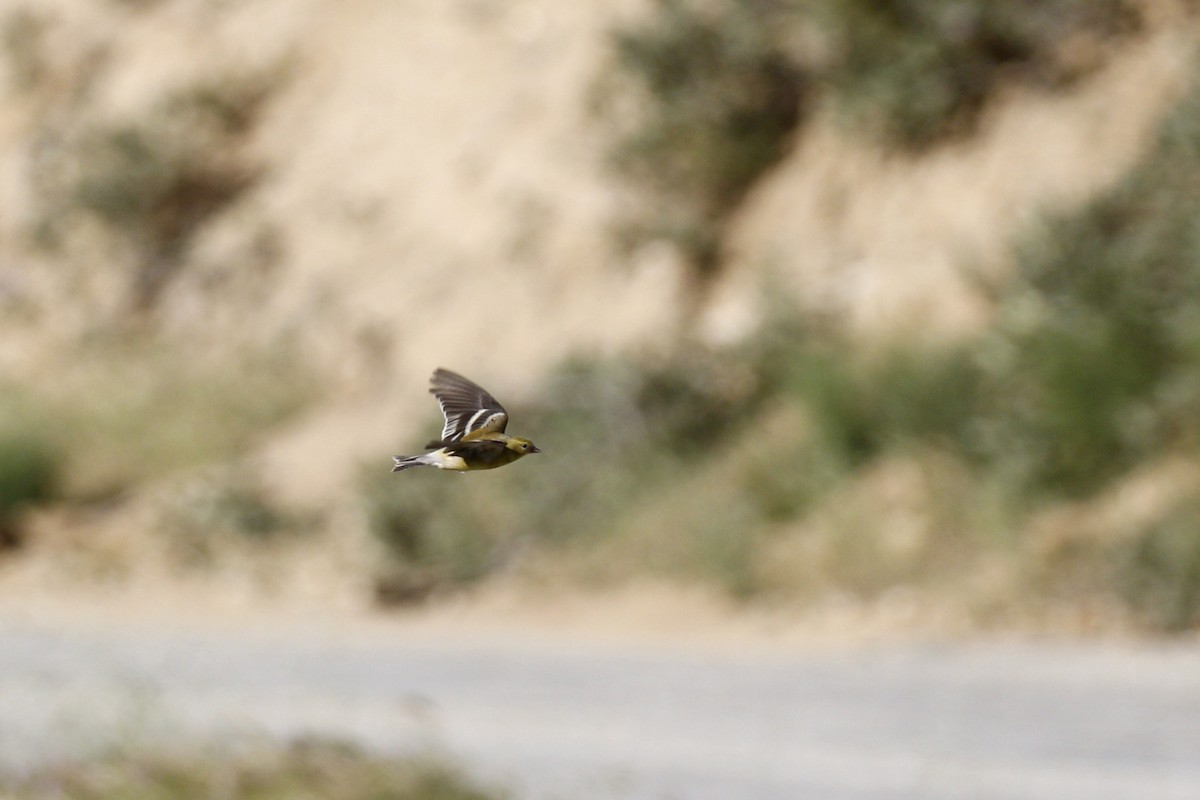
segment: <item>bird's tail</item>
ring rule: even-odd
[[[419,466],[428,465],[422,460],[423,456],[401,456],[393,456],[394,464],[392,472],[401,471],[410,468]]]

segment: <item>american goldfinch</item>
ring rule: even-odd
[[[491,469],[510,463],[528,454],[541,452],[530,440],[505,434],[508,414],[498,401],[478,385],[454,372],[439,367],[432,375],[430,392],[436,397],[445,420],[440,440],[428,443],[429,453],[413,456],[394,456],[393,472],[424,465],[446,470],[465,471]]]

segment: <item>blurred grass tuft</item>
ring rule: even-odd
[[[355,746],[328,740],[304,739],[284,746],[263,742],[152,751],[122,752],[42,767],[22,777],[0,777],[0,789],[7,800],[192,800],[199,798],[221,798],[225,800],[441,800],[501,800],[508,794],[480,786],[453,766],[422,757],[395,758],[369,754]]]

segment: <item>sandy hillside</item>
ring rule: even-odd
[[[252,187],[202,225],[160,298],[144,335],[184,344],[200,358],[283,343],[303,354],[326,387],[321,401],[258,447],[257,460],[283,497],[330,507],[334,519],[362,525],[346,504],[346,490],[362,459],[421,434],[413,428],[433,413],[424,389],[430,367],[443,364],[479,377],[500,397],[519,400],[531,380],[571,352],[653,347],[676,329],[683,299],[681,262],[668,248],[650,247],[624,258],[611,245],[609,230],[622,191],[603,167],[604,144],[586,102],[612,25],[644,3],[467,0],[271,0],[122,3],[104,0],[2,0],[0,18],[24,34],[0,62],[8,98],[0,113],[0,299],[11,312],[0,318],[0,369],[41,381],[78,358],[80,344],[124,313],[123,244],[83,222],[69,227],[57,254],[36,246],[40,158],[48,146],[89,127],[142,118],[172,93],[209,81],[269,80],[269,90],[247,133],[225,145],[260,172]],[[701,331],[716,340],[732,339],[754,326],[764,283],[780,279],[807,301],[843,309],[858,331],[878,333],[922,326],[937,335],[976,328],[988,311],[964,263],[998,275],[1005,237],[1040,208],[1077,201],[1111,182],[1135,159],[1188,73],[1192,38],[1164,12],[1147,33],[1123,45],[1105,68],[1065,94],[1008,93],[988,111],[979,135],[914,158],[888,157],[819,119],[793,144],[791,153],[752,194],[734,225],[732,265],[716,286]],[[50,519],[49,527],[71,527],[79,540],[109,542],[116,553],[151,503],[133,500],[119,516]],[[302,582],[321,587],[363,557],[349,536],[344,552],[295,555]],[[26,567],[9,566],[10,586],[33,587],[42,573],[35,553]],[[362,588],[351,579],[337,579],[335,593],[346,598]]]
[[[928,331],[934,336],[979,329],[988,311],[972,269],[993,280],[1005,272],[1004,254],[1012,236],[1044,211],[1080,202],[1121,176],[1145,149],[1165,108],[1187,87],[1195,40],[1189,28],[1171,28],[1163,20],[1164,28],[1123,48],[1105,68],[1070,93],[1009,92],[991,106],[976,136],[914,159],[899,158],[855,142],[831,125],[816,126],[749,201],[734,235],[735,259],[725,286],[730,297],[709,311],[715,331],[746,314],[732,298],[743,282],[760,280],[765,267],[814,305],[838,309],[854,329],[873,336]]]

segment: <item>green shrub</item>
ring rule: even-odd
[[[1150,628],[1167,631],[1179,631],[1200,627],[1200,497],[1192,497],[1179,503],[1160,518],[1145,528],[1129,542],[1118,548],[1113,558],[1117,585],[1122,597]]]
[[[47,439],[30,431],[16,429],[0,432],[0,549],[18,545],[21,540],[19,513],[29,506],[52,500],[59,492],[62,467],[62,459],[56,447]]]
[[[824,457],[843,470],[857,468],[888,449],[912,442],[931,442],[942,447],[957,448],[971,437],[981,395],[983,376],[968,345],[927,345],[904,342],[873,352],[851,342],[827,325],[784,311],[770,321],[744,349],[765,392],[802,404],[810,418],[812,443],[821,448]]]
[[[1001,300],[999,325],[992,339],[980,347],[980,358],[989,371],[985,450],[992,461],[1013,463],[1027,485],[1072,495],[1087,495],[1143,460],[1168,450],[1193,449],[1200,440],[1200,230],[1200,188],[1192,178],[1200,169],[1200,83],[1165,123],[1156,145],[1120,184],[1077,212],[1053,216],[1017,247],[1019,277]]]
[[[0,515],[23,506],[46,501],[55,495],[59,477],[60,460],[56,451],[45,439],[29,433],[20,432],[0,434]]]

